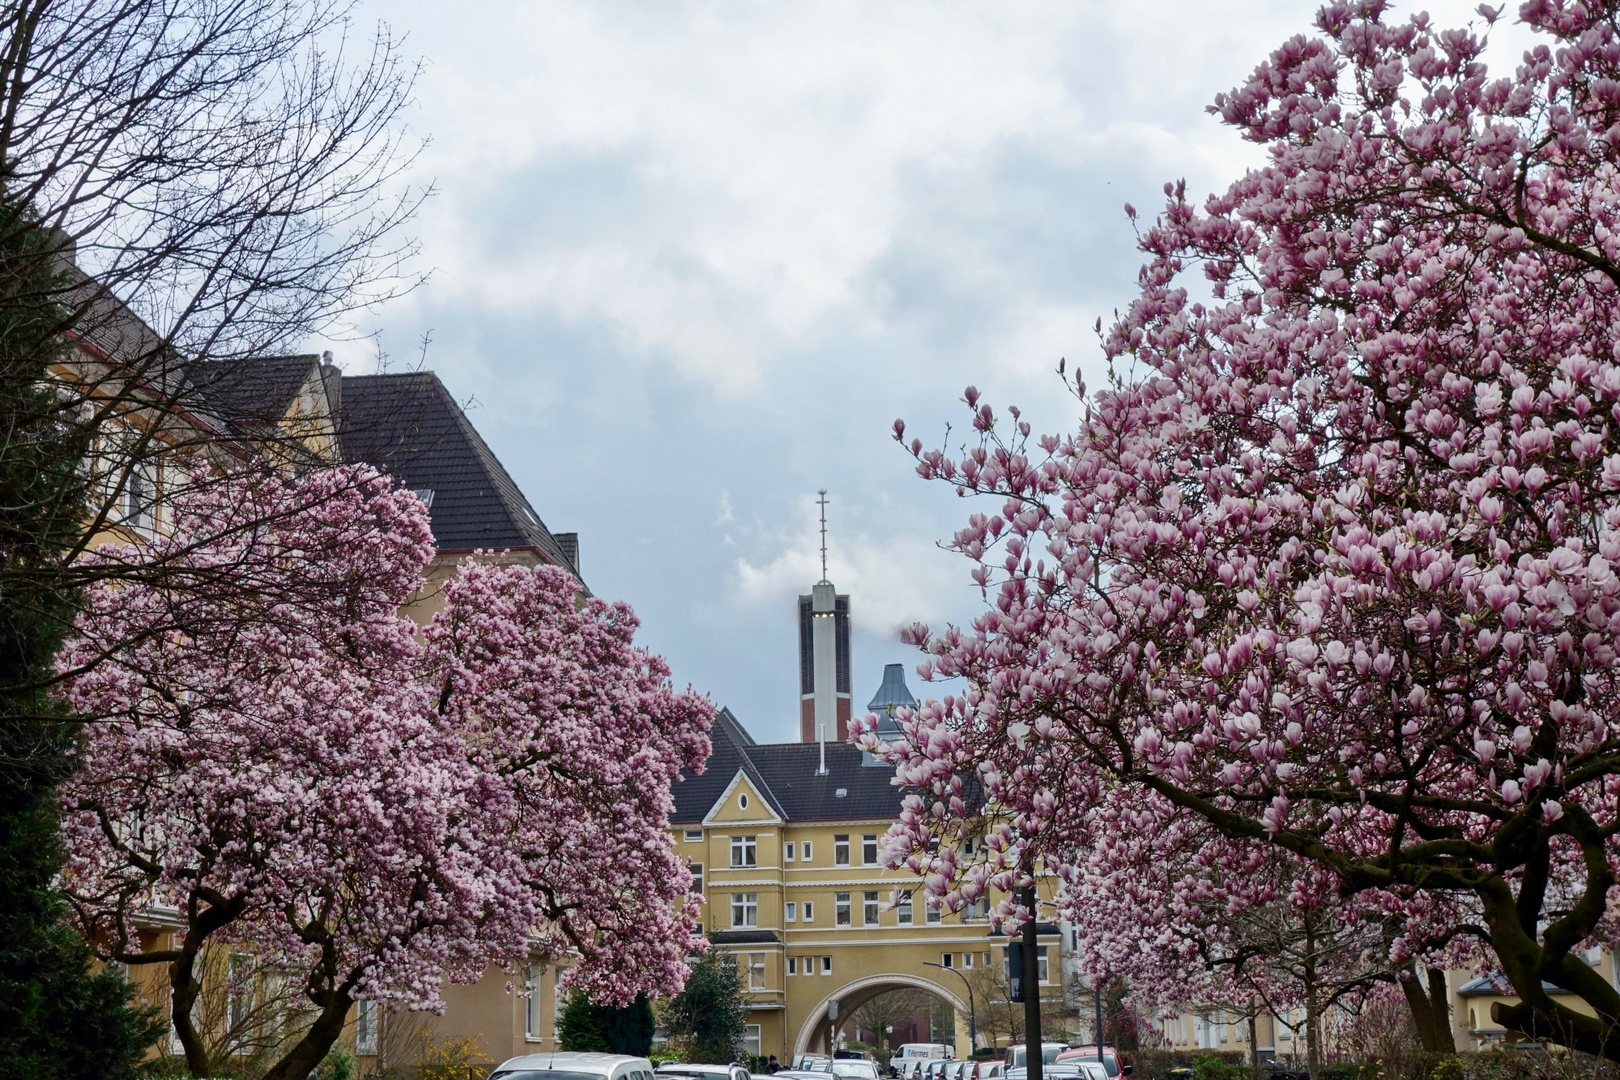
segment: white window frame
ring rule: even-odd
[[[814,921],[814,901],[802,901],[801,908],[801,922],[806,923],[810,923]]]
[[[954,954],[949,952],[941,953],[941,967],[948,970],[953,970],[955,966],[954,963]]]
[[[848,834],[839,834],[834,836],[834,857],[833,861],[835,866],[850,866],[850,839]]]
[[[942,909],[937,904],[925,901],[925,923],[931,925],[936,925],[942,923]]]
[[[970,969],[975,967],[975,953],[971,951],[963,953],[963,968]]]
[[[705,891],[704,872],[704,864],[700,862],[690,862],[689,867],[692,877],[692,883],[690,891],[700,896],[704,895]]]
[[[795,977],[798,973],[798,957],[789,955],[786,959],[786,975]]]
[[[913,902],[911,894],[907,893],[896,902],[896,911],[897,925],[913,925]]]
[[[835,927],[848,927],[853,925],[852,892],[836,892],[835,897]]]
[[[689,829],[684,831],[684,841],[690,843],[697,843],[702,841],[703,837],[703,833],[701,829],[695,830]]]
[[[821,961],[820,969],[822,975],[830,976],[832,973],[832,956],[824,956],[820,957]]]
[[[746,1052],[755,1057],[760,1056],[762,1033],[762,1024],[748,1024],[743,1045]]]
[[[747,892],[732,892],[731,897],[731,927],[736,928],[749,928],[758,926],[758,894]]]
[[[377,1002],[365,999],[356,999],[356,1056],[374,1056],[378,1053],[379,1035],[379,1011]]]
[[[863,926],[876,926],[880,924],[880,914],[881,906],[878,891],[863,891]]]
[[[801,861],[807,863],[813,861],[813,843],[807,839],[801,842]]]
[[[878,864],[879,856],[878,834],[864,834],[862,838],[862,866],[874,866]]]
[[[542,1015],[540,994],[543,983],[544,966],[531,964],[526,967],[525,976],[525,1041],[539,1042],[543,1039],[541,1027]]]
[[[787,922],[793,922],[797,921],[797,902],[786,902],[784,905],[784,920]]]
[[[796,861],[796,842],[790,841],[784,842],[784,862],[792,862]]]
[[[735,835],[730,837],[730,867],[735,868],[752,868],[757,866],[757,838],[753,835]]]
[[[747,953],[748,986],[751,991],[766,989],[765,954],[761,952]]]

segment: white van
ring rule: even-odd
[[[903,1058],[922,1058],[937,1059],[950,1058],[952,1054],[951,1048],[942,1043],[907,1043],[898,1047],[894,1055]]]
[[[655,1072],[649,1060],[643,1058],[603,1053],[559,1052],[547,1054],[532,1054],[511,1058],[501,1064],[490,1076],[490,1080],[655,1080]]]

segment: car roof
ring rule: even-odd
[[[519,1068],[538,1071],[586,1069],[590,1070],[601,1069],[608,1073],[621,1064],[630,1063],[641,1063],[650,1068],[651,1064],[646,1058],[597,1052],[555,1052],[524,1055],[509,1059],[501,1064],[495,1071]]]

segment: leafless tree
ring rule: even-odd
[[[891,1027],[927,1014],[933,997],[924,991],[909,989],[899,989],[877,995],[853,1012],[852,1019],[857,1031],[869,1031],[874,1035],[873,1043],[881,1068],[887,1069],[892,1049],[887,1034]]]
[[[363,34],[353,23],[353,0],[14,0],[0,8],[0,291],[0,312],[11,335],[0,363],[0,455],[21,455],[55,439],[84,464],[54,485],[11,495],[8,513],[24,514],[20,499],[36,500],[30,527],[52,535],[51,550],[38,558],[17,557],[30,538],[0,536],[0,594],[12,622],[53,618],[51,599],[107,576],[161,574],[163,566],[81,559],[110,529],[143,516],[156,500],[253,462],[293,468],[312,453],[312,434],[252,413],[252,394],[218,392],[234,361],[278,353],[417,283],[408,263],[416,245],[401,231],[426,193],[406,182],[416,145],[403,123],[416,73],[384,26]],[[54,395],[26,395],[43,374],[54,381]]]

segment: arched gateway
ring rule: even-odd
[[[826,996],[809,1011],[799,1029],[793,1054],[830,1050],[832,1023],[828,1015],[830,1003],[837,1000],[839,1020],[845,1019],[872,999],[886,992],[904,989],[918,989],[942,998],[950,1004],[961,1018],[968,1014],[968,1005],[956,994],[927,978],[899,973],[888,973],[852,980]]]

